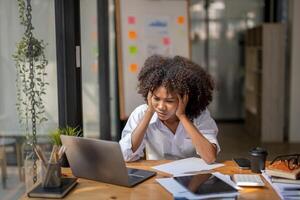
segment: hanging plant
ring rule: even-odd
[[[36,144],[37,140],[36,135],[38,125],[47,120],[45,116],[45,108],[43,100],[43,97],[46,93],[46,87],[48,84],[45,79],[46,74],[45,70],[48,63],[44,52],[46,45],[44,41],[36,39],[33,35],[32,15],[31,0],[17,0],[18,4],[20,24],[26,29],[21,39],[16,46],[16,52],[12,55],[16,65],[16,72],[17,102],[16,104],[19,120],[20,127],[25,129],[27,142],[32,146]],[[37,175],[35,171],[33,181],[35,184],[37,177]],[[36,158],[34,158],[34,169],[36,169]]]
[[[18,113],[19,118],[19,122],[21,127],[25,128],[26,133],[32,133],[34,126],[48,120],[45,116],[45,108],[43,100],[43,97],[46,93],[46,87],[48,84],[45,79],[45,77],[47,74],[45,70],[48,63],[44,52],[46,45],[43,40],[39,40],[34,37],[32,32],[34,28],[31,22],[31,11],[30,1],[27,1],[27,6],[24,0],[18,0],[19,16],[21,26],[22,24],[25,28],[25,32],[21,39],[17,44],[16,52],[12,55],[16,64],[16,70],[17,74],[16,78],[17,96],[17,101],[16,105]]]

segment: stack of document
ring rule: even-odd
[[[274,189],[278,195],[279,195],[281,199],[287,199],[291,200],[295,199],[299,200],[300,198],[300,185],[296,183],[280,183],[272,181],[271,176],[270,177],[267,173],[263,172],[262,174],[263,176],[270,184]]]
[[[194,175],[201,172],[224,166],[223,164],[213,164],[209,165],[205,163],[205,161],[199,158],[188,158],[184,159],[175,161],[165,164],[153,167],[154,169],[170,174],[174,176],[181,176]],[[175,199],[199,199],[218,198],[223,197],[228,198],[237,196],[238,192],[235,192],[223,194],[205,194],[207,195],[193,193],[179,183],[173,178],[161,178],[155,180],[173,195]],[[241,189],[231,180],[229,175],[225,175],[218,172],[213,173],[213,175],[225,182],[236,189]]]

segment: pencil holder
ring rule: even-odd
[[[59,162],[55,162],[57,163],[48,163],[46,167],[44,166],[42,166],[42,172],[41,170],[42,180],[42,187],[45,188],[56,188],[61,186],[61,166]]]

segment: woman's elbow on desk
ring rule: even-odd
[[[134,156],[134,153],[130,152],[129,154],[128,152],[126,153],[123,152],[123,157],[125,162],[133,162],[139,159],[140,158],[139,155],[135,154]]]
[[[215,162],[216,160],[216,156],[212,156],[208,157],[204,157],[202,158],[207,164],[211,164]]]

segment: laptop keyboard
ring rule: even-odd
[[[134,185],[153,176],[155,175],[155,172],[153,172],[145,170],[129,168],[127,168],[127,170],[129,178],[129,183],[130,185]]]
[[[132,183],[140,180],[144,178],[141,176],[137,176],[133,174],[129,174],[129,182]]]
[[[141,171],[140,170],[132,168],[127,168],[127,171],[129,175],[132,174],[137,174]]]
[[[143,180],[144,178],[144,177],[141,173],[141,171],[137,169],[127,168],[129,178],[129,182],[130,184],[134,184],[139,182]]]

